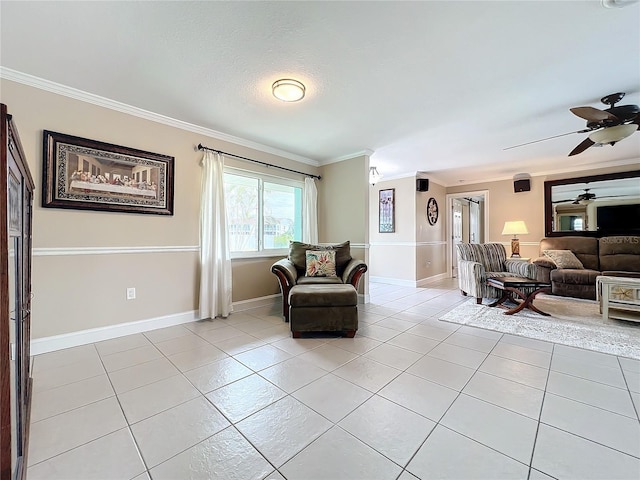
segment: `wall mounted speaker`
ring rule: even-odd
[[[530,191],[531,188],[530,183],[530,179],[523,179],[519,180],[515,180],[514,183],[514,193]]]
[[[416,182],[416,190],[419,192],[424,192],[428,191],[429,187],[429,180],[427,179],[417,179]]]

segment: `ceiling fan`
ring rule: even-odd
[[[598,196],[594,193],[590,193],[591,188],[585,188],[583,193],[578,194],[575,199],[572,198],[568,199],[553,201],[552,204],[563,203],[570,203],[575,205],[582,204],[588,204],[594,201],[596,198],[600,200],[607,198],[617,198],[633,196],[634,195],[618,195]]]
[[[569,156],[577,155],[592,146],[602,146],[606,144],[613,145],[634,133],[640,128],[640,108],[636,105],[616,105],[626,94],[620,92],[605,96],[601,99],[602,103],[611,107],[603,110],[588,106],[570,108],[571,112],[581,118],[587,120],[587,128],[577,131],[554,136],[506,148],[505,150],[543,141],[576,133],[586,133],[591,132],[589,136],[579,144],[570,152]]]

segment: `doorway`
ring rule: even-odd
[[[448,223],[447,242],[447,267],[453,278],[457,277],[458,273],[456,245],[460,243],[484,243],[488,237],[488,191],[475,191],[447,195],[448,212],[450,212],[450,218]]]

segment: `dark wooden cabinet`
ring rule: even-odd
[[[0,473],[0,480],[26,479],[31,396],[30,355],[31,285],[32,212],[34,184],[29,170],[16,128],[5,105],[1,103],[0,184],[0,251],[1,255],[0,276]]]

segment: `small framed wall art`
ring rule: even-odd
[[[395,233],[395,189],[379,190],[379,233]]]
[[[427,219],[430,225],[435,225],[437,222],[439,214],[438,204],[434,197],[430,197],[427,203],[426,212]]]
[[[42,206],[47,207],[165,215],[173,215],[174,185],[174,157],[129,148],[45,130],[43,136],[43,189]]]

